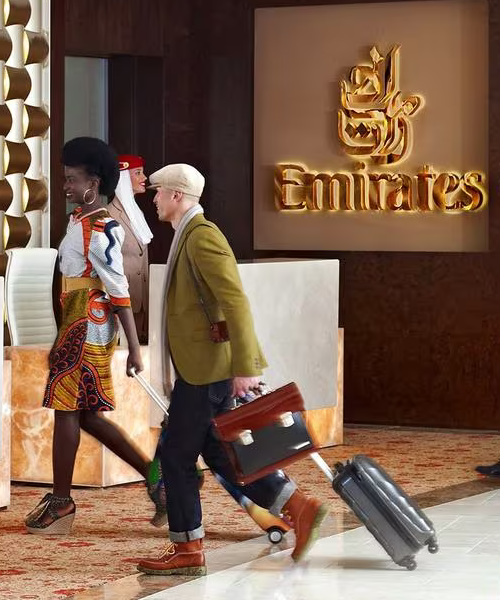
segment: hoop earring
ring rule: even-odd
[[[86,205],[90,205],[94,203],[96,199],[97,195],[96,192],[93,192],[93,197],[91,201],[87,201],[86,199],[86,196],[88,192],[92,192],[92,190],[93,189],[90,188],[86,189],[83,195],[83,200]]]

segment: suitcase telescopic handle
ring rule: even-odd
[[[310,457],[332,483],[334,479],[334,474],[326,462],[317,452],[314,452],[309,455]]]
[[[135,368],[133,366],[130,371],[133,376],[158,406],[168,415],[168,408],[163,400],[156,391],[151,385],[143,376],[136,372]]]

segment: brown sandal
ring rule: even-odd
[[[70,533],[76,511],[75,503],[71,497],[60,498],[50,493],[45,495],[39,504],[28,515],[25,520],[25,524],[28,532],[33,534],[44,535],[66,535]],[[68,513],[61,516],[57,510],[67,506],[72,503],[72,510]],[[48,515],[52,520],[47,523],[43,521]]]

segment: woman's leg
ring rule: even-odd
[[[147,479],[150,462],[135,446],[125,434],[115,424],[108,420],[103,418],[98,412],[86,411],[81,411],[80,422],[81,428],[99,441],[112,451],[116,455],[136,470],[146,479]]]
[[[62,498],[70,496],[71,486],[76,455],[77,450],[80,442],[80,411],[65,411],[55,410],[55,417],[52,452],[54,485],[53,490],[54,495]]]
[[[52,452],[54,485],[52,494],[47,494],[37,506],[27,517],[25,522],[28,529],[31,533],[69,533],[75,512],[75,505],[70,495],[75,460],[80,438],[80,418],[79,411],[65,411],[55,410],[55,415]]]

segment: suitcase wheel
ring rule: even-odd
[[[405,558],[405,559],[398,563],[397,564],[406,568],[407,570],[412,571],[416,569],[417,568],[417,564],[414,558]]]
[[[274,544],[277,544],[281,542],[283,538],[283,534],[284,534],[283,530],[276,526],[272,527],[267,530],[268,538],[269,541]]]
[[[428,543],[428,551],[433,554],[438,552],[439,551],[439,547],[436,541],[435,541]]]

